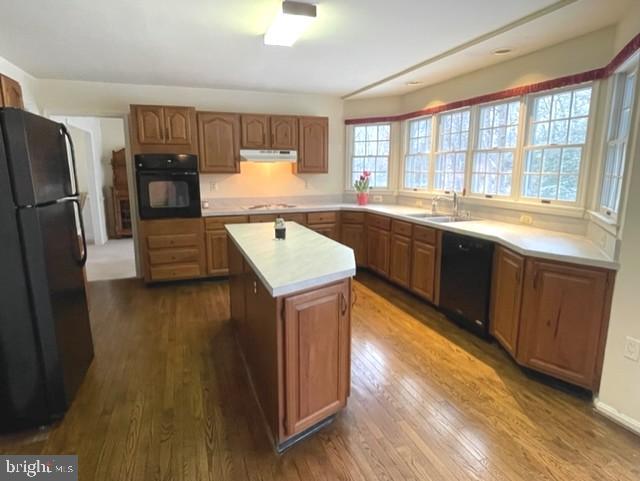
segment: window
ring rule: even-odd
[[[637,76],[637,70],[629,73],[618,74],[615,80],[614,95],[611,116],[609,121],[607,149],[603,174],[600,201],[600,209],[604,214],[613,218],[617,217],[620,201],[630,127],[634,96],[635,85]]]
[[[445,114],[438,115],[438,136],[434,182],[434,190],[441,190],[461,192],[464,187],[466,157],[468,144],[470,117],[470,110],[466,109]]]
[[[528,134],[527,144],[525,148],[522,184],[522,196],[526,198],[536,198],[545,201],[555,200],[573,202],[577,200],[580,170],[587,133],[592,87],[588,86],[553,93],[538,95],[533,98]]]
[[[471,181],[471,192],[475,194],[511,196],[513,168],[517,143],[520,107],[520,100],[489,105],[480,107],[479,126],[473,158]]]
[[[432,117],[427,117],[408,122],[408,129],[406,154],[405,158],[404,187],[410,189],[426,189],[428,184],[432,131]]]
[[[352,159],[352,184],[361,175],[364,170],[371,172],[370,185],[373,188],[388,188],[389,180],[389,166],[390,136],[391,124],[366,125],[354,126],[354,137]]]

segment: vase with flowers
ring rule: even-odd
[[[357,201],[358,205],[365,205],[368,203],[368,199],[370,184],[370,180],[371,172],[365,170],[354,183],[354,187],[357,193]]]

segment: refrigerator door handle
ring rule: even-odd
[[[68,142],[70,151],[71,163],[71,171],[70,176],[72,183],[72,191],[68,193],[68,196],[74,197],[79,195],[78,188],[77,172],[74,146],[72,138],[65,124],[60,124],[61,130]]]
[[[76,259],[77,264],[81,267],[85,266],[87,259],[87,244],[85,230],[82,215],[81,205],[78,199],[69,199],[70,202],[74,203],[77,207],[77,211],[79,223],[81,237],[82,247],[82,253],[80,259]]]

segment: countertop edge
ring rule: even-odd
[[[494,242],[502,246],[510,249],[522,255],[543,259],[617,271],[621,268],[619,262],[614,260],[599,259],[552,253],[538,250],[526,249],[500,236],[483,233],[471,232],[462,225],[458,226],[454,223],[441,223],[430,221],[426,218],[417,218],[409,215],[390,212],[374,205],[361,206],[355,205],[343,205],[330,204],[321,206],[304,206],[293,208],[289,208],[254,211],[243,209],[224,211],[215,211],[203,212],[202,217],[214,217],[234,215],[258,215],[263,214],[329,211],[358,211],[386,216],[415,224],[434,228],[458,234],[465,235]],[[549,231],[550,233],[562,235],[564,233]],[[397,206],[411,208],[411,206],[401,206]],[[590,241],[584,237],[586,242]]]

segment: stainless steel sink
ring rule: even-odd
[[[429,218],[429,220],[430,220],[437,223],[444,223],[461,222],[477,220],[477,219],[472,218],[468,217],[452,216],[434,216]]]
[[[407,214],[407,216],[415,218],[428,218],[441,217],[441,215],[440,214],[424,213],[415,213],[413,214]]]

